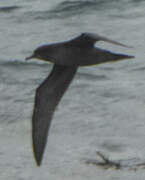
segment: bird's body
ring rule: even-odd
[[[85,46],[82,48],[76,46],[72,46],[70,42],[64,42],[63,44],[59,44],[42,46],[42,53],[43,53],[44,55],[46,51],[49,52],[49,56],[44,60],[47,61],[51,62],[55,64],[69,66],[85,66],[98,64],[108,62],[110,58],[110,61],[116,61],[117,59],[126,58],[127,58],[125,54],[125,58],[123,54],[116,54],[110,51],[105,50],[100,48],[92,47],[93,46],[89,47]],[[43,52],[44,51],[45,51],[44,53]]]
[[[76,38],[69,41],[58,43],[46,45],[41,46],[35,50],[35,53],[41,54],[41,57],[38,56],[40,55],[37,55],[37,58],[42,59],[42,60],[51,62],[58,65],[69,66],[85,66],[98,64],[107,62],[119,60],[123,59],[130,58],[130,56],[122,54],[118,54],[107,50],[95,47],[94,44],[96,40],[95,41],[90,38],[90,40],[87,35],[88,34],[83,33],[82,35]],[[125,45],[118,43],[115,42],[118,45],[125,46]],[[113,42],[111,41],[113,44],[114,42],[113,40]]]
[[[41,163],[47,140],[48,133],[51,122],[55,109],[64,93],[68,87],[72,80],[77,70],[78,66],[83,66],[92,65],[109,62],[121,60],[128,58],[134,58],[132,56],[121,54],[114,53],[103,49],[98,48],[94,46],[95,42],[101,40],[109,42],[117,45],[126,46],[122,44],[104,37],[91,33],[82,33],[81,35],[69,41],[53,44],[41,46],[35,50],[33,55],[25,59],[37,58],[54,63],[54,66],[51,73],[41,85],[37,88],[36,92],[34,110],[32,120],[32,136],[33,144],[34,156],[38,165],[42,164]]]

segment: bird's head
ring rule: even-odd
[[[50,53],[51,55],[51,48],[48,48],[48,46],[41,46],[39,47],[35,50],[34,51],[32,55],[28,57],[25,58],[25,60],[28,60],[34,58],[42,60],[47,60],[51,57],[47,57],[49,56]]]
[[[25,60],[27,60],[35,58],[42,59],[42,56],[40,52],[36,49],[31,56],[25,58]]]

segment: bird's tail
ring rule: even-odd
[[[109,59],[105,62],[115,62],[127,59],[131,59],[135,57],[131,55],[121,54],[112,53],[111,56],[112,56],[109,61]]]
[[[131,59],[135,57],[134,56],[120,53],[116,53],[109,51],[105,50],[101,50],[99,49],[97,53],[97,55],[96,64],[107,63],[112,62],[116,62],[127,59]]]

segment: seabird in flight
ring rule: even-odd
[[[26,58],[26,60],[33,58],[35,58],[54,63],[53,69],[46,79],[40,85],[36,90],[34,109],[32,119],[32,138],[34,157],[38,166],[42,165],[41,164],[45,148],[47,141],[48,133],[53,116],[55,109],[72,80],[79,66],[85,66],[99,64],[109,62],[116,62],[123,59],[134,58],[134,56],[116,53],[96,47],[95,46],[96,41],[104,41],[125,47],[129,47],[125,45],[105,37],[92,33],[83,33],[75,38],[68,41],[53,44],[45,45],[38,47],[31,56]]]

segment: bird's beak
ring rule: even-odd
[[[34,55],[32,55],[30,56],[25,58],[26,61],[30,59],[34,58]]]

